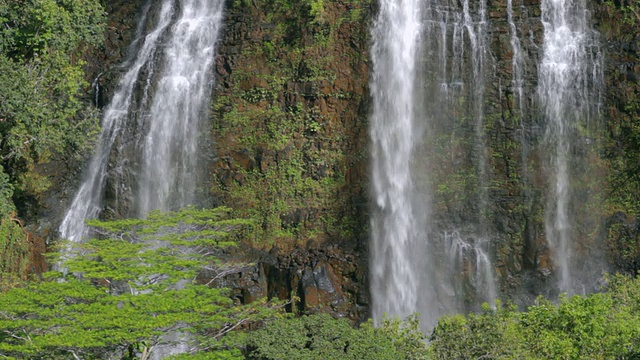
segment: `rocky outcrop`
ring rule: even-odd
[[[217,75],[212,116],[217,161],[213,169],[213,191],[219,202],[239,209],[237,214],[257,219],[262,230],[252,243],[259,247],[293,247],[310,242],[365,242],[363,221],[366,210],[366,158],[368,99],[368,8],[366,2],[326,1],[320,13],[312,13],[310,5],[305,2],[284,4],[263,2],[253,5],[228,4],[225,35],[221,41],[216,68]]]
[[[233,299],[240,304],[246,304],[262,298],[290,300],[288,310],[299,314],[328,313],[337,318],[345,317],[354,322],[367,318],[369,301],[366,288],[367,268],[363,264],[362,253],[352,251],[346,252],[338,248],[330,246],[322,249],[299,249],[283,254],[275,249],[268,253],[263,252],[258,256],[252,255],[258,259],[246,265],[231,265],[227,267],[210,270],[201,274],[200,281],[231,289]]]
[[[366,317],[368,292],[366,278],[367,168],[368,64],[368,26],[372,11],[370,1],[339,1],[324,1],[320,9],[312,9],[310,2],[227,2],[226,30],[219,46],[211,121],[217,159],[212,170],[213,190],[217,203],[233,207],[237,215],[254,219],[258,223],[257,232],[246,240],[246,246],[277,252],[232,283],[239,299],[254,299],[256,294],[274,296],[285,299],[296,298],[294,310],[304,313],[323,311],[354,320]],[[259,288],[258,284],[267,284],[267,290]]]

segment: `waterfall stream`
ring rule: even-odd
[[[380,13],[373,29],[374,42],[372,52],[374,70],[371,88],[374,104],[371,132],[372,146],[372,185],[378,211],[374,212],[371,223],[373,228],[371,269],[372,273],[372,291],[375,295],[372,306],[374,319],[379,319],[385,314],[404,317],[417,310],[421,261],[420,254],[424,253],[422,233],[418,226],[420,214],[413,207],[414,196],[411,163],[415,145],[416,119],[414,104],[416,73],[416,58],[418,39],[421,29],[419,0],[398,1],[394,0],[381,0]]]
[[[175,210],[194,203],[199,168],[205,168],[198,157],[199,139],[206,127],[212,84],[212,65],[215,58],[215,46],[222,25],[224,0],[150,0],[144,7],[136,37],[131,46],[132,56],[125,65],[127,69],[121,78],[112,99],[103,112],[102,129],[95,152],[84,175],[84,179],[59,229],[61,238],[77,242],[88,236],[85,221],[99,216],[105,209],[105,195],[107,182],[111,181],[115,206],[125,207],[123,193],[130,192],[131,210],[127,215],[143,217],[151,210]],[[188,351],[189,336],[179,331],[171,331],[163,335],[162,342],[155,345],[151,359],[161,359],[167,356]],[[124,173],[132,174],[128,178]]]
[[[372,188],[374,203],[371,220],[371,287],[374,319],[380,320],[384,314],[403,317],[418,311],[425,329],[433,326],[440,315],[454,311],[464,311],[468,308],[457,284],[468,283],[476,289],[478,304],[483,301],[493,302],[497,296],[490,254],[490,236],[483,212],[489,200],[487,188],[489,175],[485,142],[483,109],[487,60],[487,1],[476,3],[438,0],[424,1],[388,1],[381,2],[380,12],[373,28],[373,76],[371,90],[374,106],[371,122],[372,156]],[[442,222],[443,215],[434,211],[434,203],[445,168],[452,169],[462,162],[470,162],[474,170],[476,211],[469,235],[478,241],[464,242],[455,224]],[[473,123],[469,142],[473,144],[472,157],[461,158],[454,149],[460,140],[455,130],[461,120]],[[458,281],[453,273],[471,265],[482,273],[466,272],[467,279]]]
[[[513,0],[508,0],[507,7],[507,13],[509,26],[511,34],[510,43],[513,51],[511,65],[512,63],[512,75],[513,87],[515,90],[517,97],[518,110],[520,118],[521,124],[523,124],[522,120],[524,107],[524,90],[523,67],[523,58],[522,49],[514,16],[513,4]]]
[[[588,175],[591,157],[597,156],[596,136],[599,79],[602,66],[595,32],[591,30],[585,1],[542,0],[541,9],[522,1],[510,0],[499,6],[483,0],[383,0],[372,30],[373,48],[373,71],[371,87],[373,109],[370,121],[372,174],[371,259],[372,316],[379,321],[385,314],[402,317],[419,311],[425,330],[431,328],[442,314],[477,310],[482,302],[494,303],[506,283],[504,265],[533,285],[523,291],[523,298],[536,296],[532,292],[552,294],[554,286],[569,294],[594,276],[584,271],[595,254],[583,250],[576,255],[578,237],[593,239],[593,225],[598,223],[597,214],[589,214],[577,204],[591,204],[598,186]],[[497,249],[516,237],[523,239],[523,249]],[[522,202],[517,209],[505,205],[516,196]],[[548,256],[552,261],[540,273],[534,272]],[[525,224],[514,225],[515,209]],[[515,267],[514,256],[528,257]],[[537,240],[540,235],[546,236],[548,248]],[[584,278],[576,281],[576,272],[585,272]],[[508,155],[519,160],[509,162]]]
[[[586,199],[578,199],[572,194],[575,172],[587,164],[577,156],[578,149],[592,146],[589,131],[591,126],[590,121],[598,101],[597,96],[600,64],[598,59],[591,55],[595,46],[595,32],[590,29],[586,1],[552,0],[542,0],[542,20],[544,28],[543,58],[540,65],[538,90],[543,114],[547,124],[546,139],[550,146],[549,165],[551,179],[545,219],[546,236],[557,268],[558,285],[561,292],[575,293],[581,281],[577,279],[576,269],[578,260],[575,255],[577,238],[574,228],[576,223],[573,208],[578,200],[584,203]]]
[[[171,210],[193,203],[197,184],[199,132],[206,121],[211,90],[212,74],[211,69],[215,54],[215,44],[222,25],[223,1],[192,0],[149,1],[145,7],[136,39],[132,45],[132,56],[113,96],[103,113],[102,129],[95,152],[84,174],[84,179],[69,208],[59,229],[61,237],[73,241],[80,241],[87,233],[85,220],[97,217],[104,209],[105,188],[108,180],[117,183],[112,186],[116,203],[122,198],[121,192],[133,191],[134,211],[127,215],[142,216],[152,209]],[[128,182],[117,177],[126,165],[132,175]],[[126,136],[132,141],[122,141]]]

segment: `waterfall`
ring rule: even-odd
[[[471,85],[472,89],[471,92],[472,113],[475,118],[475,127],[474,152],[478,182],[477,204],[479,217],[478,222],[479,227],[478,231],[484,236],[487,230],[486,221],[487,216],[486,212],[489,202],[487,187],[488,178],[487,169],[487,159],[486,146],[484,138],[484,114],[485,74],[487,47],[486,43],[487,31],[487,21],[486,17],[487,7],[486,0],[479,0],[477,11],[478,14],[476,20],[471,16],[470,9],[470,0],[464,0],[462,4],[464,26],[467,30],[468,35],[471,46],[472,80]]]
[[[378,322],[384,314],[402,317],[418,311],[421,315],[422,328],[428,329],[436,323],[438,317],[446,313],[476,309],[482,301],[494,302],[497,295],[491,257],[491,238],[484,213],[489,205],[488,182],[489,175],[484,129],[484,106],[486,81],[488,24],[486,0],[478,2],[441,0],[399,1],[386,0],[380,3],[380,11],[372,29],[373,47],[372,51],[373,69],[371,88],[373,111],[370,121],[373,207],[371,219],[371,288],[373,317]],[[443,196],[465,196],[454,187],[463,167],[470,169],[469,178],[475,185],[472,190],[473,210],[461,208],[463,202],[447,202]],[[464,301],[458,285],[464,282],[471,283],[475,293],[472,305]],[[450,234],[461,234],[457,226],[465,226],[465,238],[476,239],[472,244]],[[466,279],[458,277],[459,270],[472,264],[475,270],[462,274]],[[472,147],[468,154],[461,154],[461,143],[470,143]],[[460,131],[461,123],[470,124],[470,131]]]
[[[97,217],[103,211],[106,182],[114,179],[124,166],[135,167],[125,170],[135,175],[133,183],[120,182],[115,186],[117,198],[120,191],[137,191],[134,195],[138,216],[143,216],[149,211],[155,209],[167,210],[180,208],[193,202],[196,189],[197,155],[200,122],[207,119],[212,77],[211,69],[215,54],[215,44],[222,25],[223,0],[162,0],[160,4],[150,1],[145,8],[136,39],[132,45],[132,56],[112,98],[102,114],[102,129],[95,151],[84,174],[84,179],[69,208],[59,229],[61,237],[73,241],[80,241],[87,233],[85,220]],[[127,136],[136,140],[130,144],[118,139]],[[114,158],[117,165],[113,170],[108,167]],[[122,149],[129,145],[134,150],[127,152]],[[142,159],[128,158],[135,154]]]
[[[539,69],[539,79],[538,92],[544,118],[547,128],[545,136],[549,149],[548,163],[551,180],[545,218],[545,226],[547,241],[551,250],[556,268],[559,289],[563,292],[575,293],[579,287],[576,268],[577,264],[575,224],[573,208],[578,201],[585,202],[572,194],[572,188],[576,181],[574,173],[587,164],[580,159],[577,149],[592,147],[594,142],[589,136],[590,121],[597,103],[598,72],[601,67],[599,57],[592,56],[596,42],[594,33],[589,26],[589,20],[585,0],[542,0],[542,20],[544,27],[543,57]]]
[[[415,146],[416,117],[414,103],[416,72],[416,58],[420,29],[420,9],[418,0],[381,0],[379,14],[372,31],[374,42],[372,50],[373,74],[371,85],[374,107],[371,121],[372,161],[372,183],[375,209],[371,221],[372,230],[371,287],[373,296],[372,311],[374,319],[380,320],[384,314],[404,317],[418,310],[420,284],[420,253],[424,254],[425,236],[418,226],[419,222],[417,209],[413,207],[413,184],[411,162]]]
[[[517,102],[521,125],[524,123],[522,118],[524,107],[524,90],[523,67],[523,58],[522,51],[517,29],[514,18],[513,5],[513,0],[508,0],[507,7],[507,12],[509,27],[511,34],[510,43],[513,51],[511,65],[512,63],[512,85],[516,96],[517,94]]]
[[[193,203],[196,187],[196,180],[199,121],[207,118],[211,91],[211,70],[215,55],[215,43],[221,26],[223,1],[191,0],[183,2],[181,15],[172,28],[171,37],[165,50],[162,68],[164,72],[158,83],[149,112],[150,128],[144,141],[144,154],[142,164],[142,175],[140,179],[138,206],[140,217],[154,209],[166,210],[179,208]]]
[[[450,268],[451,282],[458,298],[465,298],[465,281],[473,288],[476,303],[471,305],[478,305],[482,302],[487,302],[494,307],[497,296],[497,292],[494,280],[493,265],[487,252],[488,242],[486,238],[468,239],[465,240],[458,231],[444,232],[444,240]]]

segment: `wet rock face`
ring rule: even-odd
[[[340,279],[338,279],[331,266],[321,261],[316,264],[313,268],[308,267],[303,270],[300,285],[303,297],[301,298],[305,311],[324,312],[336,312],[340,314],[344,313],[348,306],[348,301],[342,292]]]
[[[240,304],[246,304],[265,297],[292,301],[287,309],[298,314],[328,313],[335,317],[345,317],[354,322],[361,321],[367,317],[369,300],[366,285],[366,268],[360,258],[360,253],[347,254],[341,250],[331,247],[327,249],[295,250],[290,254],[282,255],[273,250],[270,254],[262,253],[259,260],[250,265],[220,269],[204,272],[199,281],[231,289],[233,299]]]
[[[368,41],[369,1],[325,1],[322,14],[314,15],[304,2],[291,2],[290,6],[277,3],[258,2],[256,6],[227,2],[225,28],[215,66],[216,77],[211,118],[217,158],[212,170],[213,193],[218,202],[238,209],[238,215],[256,219],[260,225],[255,246],[268,248],[274,245],[284,248],[293,248],[311,241],[366,244],[365,228],[368,217],[366,213],[366,157],[368,102]]]
[[[238,216],[255,219],[259,227],[246,245],[271,252],[254,266],[224,279],[240,303],[261,295],[294,300],[291,310],[300,313],[326,312],[354,320],[366,318],[368,313],[367,254],[367,148],[368,136],[369,24],[372,14],[372,1],[324,1],[322,13],[313,15],[305,2],[288,2],[291,6],[268,2],[227,2],[225,25],[214,70],[216,74],[211,117],[216,160],[212,169],[212,188],[216,203],[235,208]]]
[[[610,178],[610,203],[617,205],[611,209],[603,229],[606,240],[607,259],[612,266],[612,271],[618,271],[635,276],[640,270],[640,222],[636,213],[638,177],[638,157],[639,149],[634,139],[638,137],[636,127],[640,111],[640,19],[635,13],[622,11],[619,6],[628,2],[609,2],[602,0],[596,0],[593,6],[596,25],[601,34],[603,48],[606,53],[605,80],[606,91],[603,106],[603,112],[607,120],[607,127],[611,139],[607,147],[607,156],[611,162],[612,174]]]

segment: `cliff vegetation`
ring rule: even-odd
[[[78,246],[76,257],[66,261],[69,273],[44,273],[39,256],[47,251],[32,224],[48,200],[52,175],[80,176],[76,164],[90,151],[98,123],[98,108],[107,100],[117,74],[107,71],[99,99],[91,92],[88,80],[120,60],[141,2],[101,2],[90,0],[0,0],[0,292],[0,356],[19,358],[102,358],[109,354],[122,359],[146,358],[166,341],[161,335],[176,329],[190,334],[197,350],[178,358],[436,359],[513,358],[631,359],[640,357],[640,280],[634,278],[640,269],[640,5],[637,0],[599,0],[591,3],[592,19],[599,32],[605,57],[605,85],[597,140],[603,143],[602,152],[583,154],[591,163],[581,171],[578,191],[599,196],[602,206],[576,209],[583,217],[577,224],[585,253],[604,248],[608,270],[625,274],[603,277],[597,295],[560,298],[556,304],[542,298],[525,307],[535,291],[550,283],[550,261],[544,238],[543,199],[538,192],[545,176],[522,173],[540,163],[545,146],[520,142],[522,122],[538,125],[530,114],[517,112],[511,81],[511,55],[504,1],[490,1],[489,16],[493,26],[491,46],[495,75],[486,94],[484,135],[491,175],[489,191],[495,202],[486,209],[477,209],[478,174],[473,171],[475,130],[470,116],[459,116],[460,123],[441,128],[433,150],[446,166],[435,169],[435,205],[443,222],[471,223],[488,216],[488,227],[500,234],[492,250],[502,297],[514,300],[475,313],[444,317],[430,334],[421,333],[415,315],[404,322],[391,318],[375,325],[366,321],[369,302],[367,278],[368,187],[369,31],[376,9],[373,0],[229,0],[215,68],[216,79],[210,114],[212,149],[209,190],[215,206],[230,207],[152,215],[149,219],[94,223],[103,237]],[[527,50],[535,60],[540,39],[539,1],[528,0],[516,12],[519,27],[531,37]],[[527,90],[535,89],[535,73],[530,70],[525,79]],[[194,279],[182,289],[172,287],[180,279]],[[148,245],[156,240],[173,244],[163,249]],[[462,98],[453,111],[464,113],[467,106]],[[170,238],[159,236],[159,230],[175,229]],[[533,150],[523,159],[523,147],[531,145]],[[229,261],[243,249],[243,260]]]

